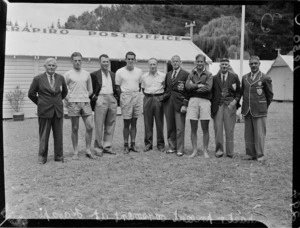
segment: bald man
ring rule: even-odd
[[[54,160],[58,162],[63,162],[63,113],[63,99],[67,96],[68,90],[63,76],[55,73],[57,66],[57,61],[53,58],[47,58],[44,65],[46,72],[35,77],[34,78],[32,83],[28,92],[28,96],[37,106],[37,110],[39,126],[39,153],[38,160],[39,164],[45,164],[47,160],[48,150],[48,144],[51,127],[52,128],[54,141]]]

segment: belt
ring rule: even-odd
[[[99,94],[100,97],[101,95],[104,96],[115,95],[112,93],[110,94]]]
[[[147,96],[152,97],[156,96],[160,96],[164,94],[162,93],[156,94],[152,94],[144,93],[146,97]]]

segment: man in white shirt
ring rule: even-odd
[[[124,154],[128,154],[131,151],[138,152],[135,143],[136,134],[137,130],[136,126],[137,122],[137,118],[140,116],[142,109],[140,87],[142,73],[141,69],[135,67],[136,57],[135,53],[131,52],[127,52],[125,58],[126,62],[126,66],[119,69],[116,73],[116,83],[118,91],[121,92],[120,99],[120,103],[122,114],[124,121],[123,138],[124,136]],[[128,144],[129,134],[131,141],[130,148]]]
[[[71,55],[71,59],[73,64],[73,68],[64,74],[64,75],[68,89],[68,95],[65,99],[67,106],[68,110],[68,114],[71,119],[72,127],[72,132],[71,137],[74,150],[74,154],[73,159],[78,161],[78,139],[79,117],[81,116],[84,122],[86,129],[86,133],[85,137],[86,143],[86,157],[93,159],[94,157],[91,152],[91,142],[92,138],[93,126],[92,110],[90,105],[90,101],[89,96],[93,93],[92,87],[92,83],[91,78],[89,73],[81,68],[82,62],[82,56],[80,52],[75,52]]]
[[[91,76],[93,88],[92,101],[95,101],[94,108],[92,103],[92,109],[94,109],[95,135],[94,148],[97,156],[102,156],[103,153],[116,154],[112,149],[112,143],[115,127],[117,111],[117,102],[118,98],[115,83],[115,74],[109,70],[110,61],[108,55],[102,54],[99,58],[101,68],[97,71],[91,73]]]
[[[144,94],[143,106],[145,134],[144,140],[145,146],[144,153],[153,149],[153,123],[155,118],[157,137],[157,149],[162,152],[164,152],[164,147],[165,147],[163,131],[164,123],[163,116],[164,118],[163,111],[163,105],[161,101],[163,96],[164,90],[164,82],[167,74],[161,72],[157,70],[157,66],[158,60],[152,57],[149,61],[150,72],[143,74],[142,78],[142,82],[141,86]]]

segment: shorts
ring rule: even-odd
[[[69,102],[67,107],[68,111],[68,116],[72,117],[81,116],[87,116],[92,115],[92,110],[90,104],[90,102]]]
[[[141,94],[138,92],[125,93],[127,92],[123,93],[121,93],[120,100],[120,105],[123,119],[128,119],[137,118],[141,115],[142,111],[142,105]]]
[[[211,103],[209,100],[201,98],[195,97],[191,97],[193,98],[190,98],[187,109],[187,113],[186,117],[187,119],[196,120],[210,120],[211,118]]]

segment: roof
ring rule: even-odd
[[[40,56],[68,57],[75,51],[81,52],[82,56],[88,58],[98,58],[100,54],[107,53],[111,59],[124,59],[126,52],[133,51],[137,56],[137,60],[147,60],[150,58],[154,57],[160,60],[170,60],[173,55],[179,55],[182,61],[194,61],[195,56],[198,54],[204,54],[210,64],[213,61],[187,37],[181,37],[161,35],[141,34],[107,32],[75,30],[58,30],[54,34],[47,32],[46,34],[46,29],[31,28],[14,30],[7,27],[6,38],[6,55]],[[82,35],[83,31],[93,35]],[[73,31],[80,31],[77,34]]]
[[[250,72],[251,70],[249,64],[249,60],[243,60],[243,72],[241,76],[240,73],[240,60],[230,60],[230,65],[235,73],[241,78],[244,75]],[[260,60],[260,71],[266,74],[271,67],[272,63],[273,65],[274,60]],[[210,68],[209,72],[210,71],[213,75],[216,75],[218,72],[220,68],[219,64],[221,64],[218,62],[214,62]]]
[[[293,71],[294,69],[293,62],[294,64],[294,59],[292,55],[279,55],[276,59],[272,65],[272,67],[288,66],[290,69],[291,70]]]

